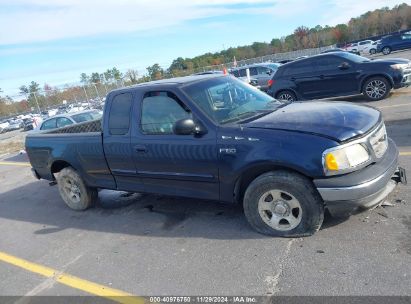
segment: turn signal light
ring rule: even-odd
[[[338,164],[336,160],[336,159],[332,153],[328,153],[326,156],[325,160],[327,169],[329,170],[333,170],[334,171],[338,170]]]

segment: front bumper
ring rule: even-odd
[[[366,209],[377,205],[383,201],[395,188],[399,182],[406,183],[406,177],[405,170],[398,167],[398,151],[393,141],[389,139],[389,144],[385,156],[377,163],[372,164],[365,168],[356,172],[340,176],[314,180],[315,185],[330,212],[334,214],[339,213],[351,212],[356,209]]]

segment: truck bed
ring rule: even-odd
[[[101,120],[96,120],[66,127],[27,135],[26,140],[26,151],[34,170],[39,177],[48,180],[54,180],[53,174],[59,166],[65,166],[69,165],[81,173],[88,185],[95,187],[114,188],[115,183],[108,166],[104,155],[102,135]]]

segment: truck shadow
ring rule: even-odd
[[[223,204],[218,202],[144,194],[132,193],[104,190],[99,192],[99,200],[98,205],[84,212],[74,211],[66,207],[59,195],[57,187],[50,187],[46,181],[36,181],[0,194],[0,218],[16,221],[40,224],[41,228],[32,233],[37,234],[45,234],[58,233],[68,229],[74,229],[154,237],[198,237],[212,239],[251,239],[266,238],[266,236],[254,232],[247,222],[243,214],[242,206],[237,205]],[[327,216],[322,229],[327,229],[340,223],[346,219],[334,218]]]

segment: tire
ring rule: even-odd
[[[310,180],[301,175],[285,171],[273,171],[261,175],[251,182],[246,191],[244,197],[243,204],[245,216],[252,227],[260,233],[272,236],[281,237],[297,237],[308,236],[313,234],[320,229],[324,218],[324,204],[322,199]]]
[[[78,173],[71,167],[67,167],[62,169],[59,173],[57,177],[57,182],[59,191],[62,198],[68,207],[74,210],[81,211],[87,209],[93,205],[97,199],[98,194],[96,189],[94,188],[87,187],[82,179]]]
[[[277,93],[276,98],[277,99],[286,103],[291,103],[298,100],[297,99],[297,98],[293,91],[288,90],[284,90]]]
[[[382,49],[382,53],[385,55],[387,55],[391,53],[391,48],[387,46],[383,48]]]
[[[376,54],[376,49],[370,49],[369,53],[372,55]]]
[[[384,99],[387,97],[391,89],[391,86],[387,79],[383,77],[377,77],[379,76],[375,77],[372,77],[366,80],[363,86],[362,92],[367,99],[371,101],[376,101]]]

